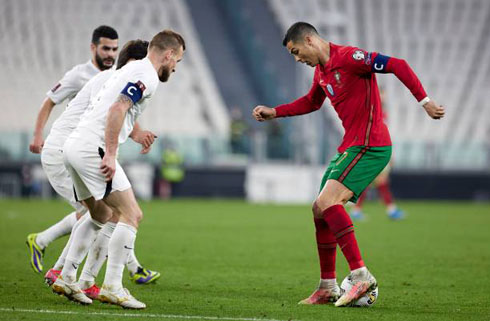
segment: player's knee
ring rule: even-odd
[[[312,211],[314,218],[322,218],[322,212],[319,206],[318,205],[316,200],[315,200],[312,205]]]
[[[318,208],[317,210],[319,214],[315,217],[321,218],[323,214],[322,213],[327,209],[332,206],[337,205],[343,205],[344,203],[344,201],[342,200],[330,198],[324,199],[317,198],[314,203],[317,207]]]

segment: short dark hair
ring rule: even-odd
[[[139,39],[133,40],[127,42],[124,46],[120,52],[118,57],[116,69],[119,69],[126,65],[130,59],[140,60],[146,57],[149,43],[146,41]]]
[[[288,41],[297,42],[303,40],[305,35],[310,34],[316,34],[318,35],[316,28],[312,25],[308,23],[304,22],[296,22],[288,29],[285,36],[283,40],[283,46],[287,46]]]
[[[159,50],[176,49],[182,47],[185,52],[186,47],[184,39],[181,35],[171,30],[167,29],[160,32],[153,37],[149,45],[149,49],[156,48],[161,49]]]
[[[94,30],[92,36],[92,43],[96,45],[97,45],[102,37],[112,39],[118,39],[118,35],[117,31],[113,28],[109,26],[103,25],[101,25]]]

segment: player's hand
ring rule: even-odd
[[[429,116],[434,119],[439,119],[443,118],[445,114],[445,110],[443,106],[441,106],[437,105],[434,101],[430,100],[430,101],[423,105],[423,107],[426,111]]]
[[[136,133],[133,138],[134,141],[142,145],[142,149],[140,152],[141,154],[145,154],[149,152],[151,150],[151,146],[154,142],[157,137],[155,134],[150,131],[147,131],[143,130]]]
[[[105,177],[105,181],[107,182],[111,180],[114,176],[116,168],[116,163],[115,156],[110,155],[106,154],[102,159],[102,163],[100,167],[102,173]]]
[[[39,136],[35,135],[29,147],[30,152],[34,153],[35,154],[40,154],[42,150],[44,144],[44,140],[42,136]]]
[[[263,121],[272,119],[276,117],[276,109],[261,105],[257,105],[254,109],[252,113],[253,117],[258,121],[262,122]]]

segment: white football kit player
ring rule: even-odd
[[[100,168],[105,151],[105,130],[107,116],[110,108],[120,95],[124,95],[133,101],[133,105],[126,114],[118,139],[119,144],[125,142],[132,131],[136,121],[146,107],[148,101],[155,92],[159,82],[158,75],[148,57],[142,60],[131,62],[119,70],[115,71],[98,92],[91,100],[87,110],[82,117],[77,127],[71,134],[65,143],[63,150],[64,161],[74,183],[77,201],[84,200],[93,196],[96,200],[100,200],[114,190],[123,191],[129,189],[131,185],[119,163],[116,160],[116,169],[114,177],[110,182],[106,182]]]
[[[73,184],[70,176],[63,163],[62,148],[67,138],[76,127],[80,119],[88,104],[88,99],[90,98],[87,94],[77,95],[89,80],[100,72],[90,59],[88,62],[77,65],[67,72],[64,76],[52,89],[47,92],[47,96],[56,104],[60,104],[68,98],[69,102],[67,108],[53,124],[49,134],[45,141],[41,154],[41,163],[51,185],[57,193],[67,200],[70,204],[78,213],[86,213],[86,208],[75,200],[73,190]]]

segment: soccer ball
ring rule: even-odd
[[[375,289],[365,294],[358,299],[350,303],[349,306],[354,307],[369,307],[375,304],[376,301],[378,296],[378,287],[375,288]],[[351,289],[353,285],[352,281],[349,274],[342,282],[340,287],[341,295]]]

